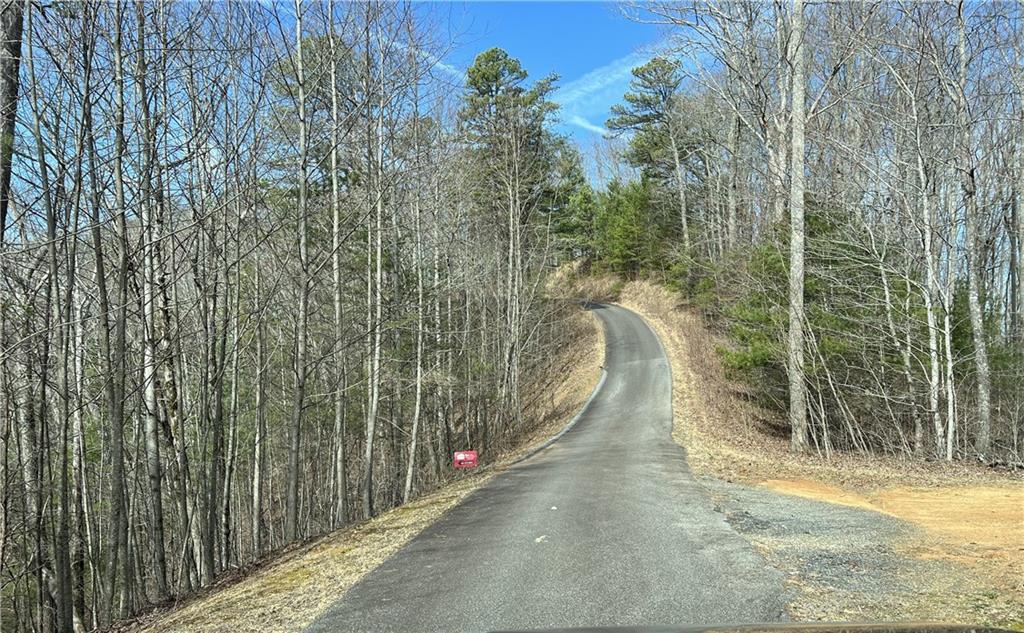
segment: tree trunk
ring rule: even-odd
[[[3,0],[0,6],[0,31],[4,40],[0,45],[0,246],[4,244],[9,208],[9,199],[19,87],[19,70],[21,58],[24,0]]]
[[[422,405],[423,381],[423,348],[425,319],[424,282],[422,255],[422,217],[420,199],[421,195],[420,172],[419,106],[417,90],[414,86],[413,135],[413,146],[414,160],[413,164],[415,183],[413,189],[414,227],[414,264],[415,268],[417,305],[415,389],[413,417],[405,480],[402,501],[407,504],[411,496],[416,465],[416,455]],[[415,65],[415,57],[411,56],[410,63]]]
[[[132,611],[131,599],[133,579],[133,569],[129,554],[127,504],[125,488],[125,468],[123,435],[125,391],[125,364],[128,270],[129,262],[123,160],[126,150],[124,127],[125,102],[124,97],[124,75],[122,51],[122,8],[119,2],[115,9],[114,21],[115,25],[113,46],[115,83],[115,146],[113,163],[115,191],[115,220],[118,233],[119,263],[117,274],[117,299],[114,328],[114,340],[110,351],[112,371],[110,391],[107,395],[110,414],[111,488],[111,529],[114,535],[113,547],[108,548],[110,559],[107,567],[106,592],[107,603],[104,616],[124,617]],[[119,570],[121,573],[120,600],[116,608],[114,602]],[[93,241],[100,242],[97,218],[97,226]],[[101,248],[96,246],[98,271]],[[106,307],[101,307],[101,312],[108,313]]]
[[[795,0],[791,9],[790,57],[792,65],[792,113],[790,213],[789,324],[788,347],[789,403],[789,417],[791,429],[791,447],[793,451],[802,452],[809,450],[806,391],[804,379],[804,241],[805,237],[804,216],[804,160],[805,88],[804,69],[805,65],[803,0]]]
[[[975,450],[981,455],[987,454],[990,447],[990,429],[991,423],[990,400],[991,382],[983,314],[980,298],[982,258],[978,257],[982,246],[979,236],[975,168],[971,144],[972,122],[969,117],[967,98],[967,29],[963,2],[958,7],[958,49],[959,71],[958,129],[960,137],[959,155],[962,194],[964,201],[966,225],[966,245],[968,257],[968,300],[974,350],[974,358],[977,377],[977,433],[974,444]]]
[[[952,201],[952,195],[946,195],[947,203],[950,213],[950,237],[948,241],[949,247],[946,259],[946,279],[943,302],[944,306],[943,325],[945,360],[946,412],[945,459],[952,462],[957,431],[956,396],[954,366],[954,355],[952,339],[952,314],[956,279],[955,252],[954,246],[957,242],[957,219],[956,206]]]
[[[302,0],[295,0],[296,68],[298,91],[299,144],[300,162],[298,238],[300,267],[298,321],[296,336],[295,373],[295,387],[289,436],[285,528],[285,540],[292,543],[297,537],[301,427],[305,400],[307,365],[307,348],[309,308],[309,279],[307,243],[308,123],[306,117],[304,65],[303,67]]]
[[[253,449],[252,502],[252,536],[255,560],[262,556],[264,539],[263,530],[263,491],[266,468],[266,442],[267,430],[266,417],[267,397],[265,391],[265,367],[267,363],[266,340],[266,327],[261,313],[257,325],[256,358],[256,393],[255,398],[256,420]],[[261,311],[263,306],[262,263],[257,255],[255,262],[255,301]]]
[[[157,601],[163,601],[168,594],[163,515],[162,470],[159,441],[157,402],[157,322],[154,287],[157,276],[155,251],[158,237],[155,233],[153,172],[156,167],[155,128],[150,116],[147,84],[145,5],[140,2],[136,4],[138,34],[137,68],[136,86],[143,127],[143,163],[140,178],[144,259],[143,282],[143,373],[145,421],[144,428],[147,474],[153,514],[150,525],[150,543],[153,553]]]
[[[383,292],[383,221],[384,209],[383,154],[384,78],[382,73],[377,87],[379,100],[375,122],[372,114],[371,100],[367,99],[367,150],[372,178],[372,202],[374,226],[373,235],[373,290],[372,294],[373,312],[371,324],[372,340],[369,363],[370,390],[366,421],[365,464],[362,498],[364,520],[374,516],[373,483],[373,449],[380,396],[380,380]],[[367,43],[367,69],[372,68],[370,53],[370,5],[367,5],[366,39]],[[368,74],[365,81],[371,82]]]
[[[733,111],[730,116],[727,144],[727,151],[729,155],[729,173],[727,187],[727,235],[726,244],[729,249],[733,249],[737,244],[738,221],[737,215],[738,197],[738,180],[739,162],[738,151],[740,127],[741,123],[739,116]]]
[[[686,188],[686,184],[684,172],[675,137],[671,126],[670,125],[669,134],[670,145],[672,153],[676,180],[681,228],[683,235],[684,247],[687,253],[690,253],[691,247],[691,243],[688,220],[688,214]],[[672,114],[671,112],[667,114],[671,118]]]
[[[342,242],[342,222],[340,202],[339,163],[339,109],[337,80],[338,51],[334,24],[334,1],[330,0],[327,10],[332,23],[328,28],[328,39],[330,51],[331,109],[331,187],[332,225],[332,262],[334,313],[334,366],[335,370],[334,413],[334,440],[336,444],[332,476],[335,491],[333,521],[334,526],[344,525],[348,521],[347,468],[345,421],[345,360],[340,351],[343,339]]]

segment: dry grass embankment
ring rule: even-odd
[[[471,493],[518,458],[537,447],[565,425],[582,406],[599,380],[604,351],[603,331],[594,316],[582,310],[571,310],[561,328],[570,343],[562,346],[546,368],[527,389],[526,417],[534,422],[534,429],[522,443],[501,455],[494,464],[362,524],[333,533],[273,557],[254,568],[230,574],[213,587],[179,605],[141,618],[120,627],[129,631],[210,633],[255,630],[270,632],[299,631],[346,592],[354,584]]]
[[[644,316],[663,342],[673,370],[674,439],[686,449],[693,471],[727,480],[761,485],[778,492],[885,513],[920,527],[914,538],[898,545],[900,553],[923,559],[949,561],[965,571],[971,593],[988,588],[994,599],[1009,600],[1013,610],[1024,609],[1024,484],[1020,476],[998,472],[975,465],[840,454],[829,459],[789,453],[787,431],[780,421],[754,404],[746,387],[728,378],[714,348],[725,343],[706,328],[697,312],[681,305],[673,292],[649,282],[631,282],[622,287],[618,303]]]

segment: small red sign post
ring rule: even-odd
[[[477,451],[473,450],[467,450],[465,451],[455,451],[453,458],[453,466],[457,469],[465,469],[478,467],[478,458]]]

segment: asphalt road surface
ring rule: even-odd
[[[538,629],[575,626],[678,625],[769,622],[785,618],[783,580],[744,539],[729,526],[688,469],[682,449],[671,440],[671,378],[669,365],[657,337],[636,314],[616,306],[594,305],[606,333],[605,380],[574,426],[553,444],[482,486],[357,584],[307,629],[319,632],[479,632],[509,629]]]

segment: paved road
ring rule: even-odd
[[[727,524],[688,469],[683,452],[671,439],[671,379],[669,366],[658,339],[638,315],[617,306],[594,306],[606,332],[606,380],[574,427],[551,446],[491,480],[358,583],[307,630],[319,632],[470,632],[575,626],[654,625],[767,622],[784,618],[782,576],[769,568],[759,554]]]

